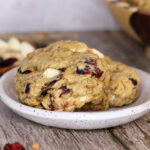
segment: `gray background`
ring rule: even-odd
[[[103,0],[0,0],[1,4],[0,11],[0,32],[16,32],[39,31],[43,30],[54,31],[76,31],[95,30],[114,29],[118,29],[119,27],[118,26],[105,6]]]

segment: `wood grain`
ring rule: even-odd
[[[32,143],[36,141],[40,144],[40,150],[136,150],[146,150],[150,149],[150,113],[139,119],[131,123],[117,127],[113,128],[97,130],[80,131],[59,129],[50,127],[43,126],[27,120],[21,117],[14,113],[5,106],[0,101],[0,150],[2,150],[4,145],[9,142],[13,142],[17,141],[23,144],[27,149],[27,150],[31,150]],[[148,59],[144,55],[143,47],[135,42],[122,31],[104,31],[102,32],[84,32],[76,33],[76,40],[80,40],[86,42],[90,47],[94,47],[100,50],[107,55],[111,56],[114,59],[150,72],[150,63]],[[36,41],[36,38],[33,39]]]

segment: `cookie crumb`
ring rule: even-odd
[[[32,149],[35,150],[39,150],[39,146],[38,142],[34,142],[32,146]]]

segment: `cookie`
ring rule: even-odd
[[[105,91],[108,97],[108,99],[110,107],[115,106],[121,106],[129,104],[136,100],[139,95],[140,85],[140,79],[136,72],[132,70],[132,69],[125,65],[119,62],[114,62],[110,60],[109,61],[110,65],[111,77],[110,83],[108,89]],[[108,63],[108,59],[107,57],[107,61]]]
[[[39,49],[27,55],[27,57],[20,66],[16,75],[15,83],[15,87],[18,94],[19,100],[24,104],[35,107],[49,110],[64,111],[73,111],[82,107],[93,100],[98,100],[101,102],[105,90],[108,86],[110,81],[110,76],[108,66],[104,58],[103,54],[95,49],[88,48],[86,44],[81,42],[73,41],[60,41],[43,48]]]
[[[109,57],[105,56],[105,58],[104,58],[106,61],[107,62],[110,73],[110,80],[108,88],[106,88],[104,92],[102,98],[101,96],[101,101],[97,100],[94,100],[85,105],[80,109],[87,110],[105,110],[109,108],[110,107],[117,106],[121,106],[129,104],[136,100],[139,95],[140,84],[140,80],[139,77],[135,71],[123,64],[119,62],[112,61]]]
[[[88,111],[86,110],[90,111],[93,110],[91,111],[96,111],[100,110],[104,111],[108,109],[109,109],[109,101],[106,93],[104,92],[106,91],[104,91],[101,97],[97,99],[94,99],[90,102],[84,105],[80,110],[84,110]]]

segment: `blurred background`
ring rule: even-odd
[[[79,31],[100,30],[115,30],[120,28],[112,17],[108,10],[104,5],[104,4],[103,0],[47,0],[4,0],[6,1],[1,1],[0,18],[0,31],[1,33],[12,32],[18,32],[43,31]]]

